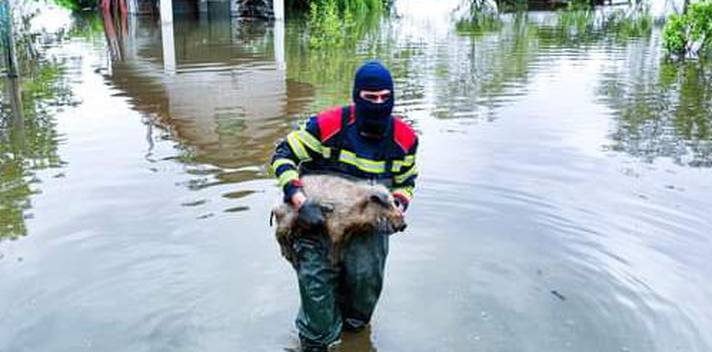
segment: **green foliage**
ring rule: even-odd
[[[346,28],[348,24],[345,22],[343,27],[341,26],[340,15],[335,0],[323,0],[319,1],[315,1],[310,4],[310,8],[308,25],[309,37],[309,43],[311,47],[320,47],[332,45],[338,47],[344,44],[348,35]]]
[[[390,4],[391,0],[337,0],[333,3],[341,10],[348,10],[352,12],[359,12],[379,10]],[[302,11],[309,10],[311,6],[314,2],[324,2],[321,0],[293,0],[286,2],[286,6],[293,11]]]
[[[54,64],[42,64],[39,69],[32,79],[28,80],[22,82],[22,93],[30,98],[37,99],[46,99],[54,97],[57,88],[55,83],[64,70],[61,66]]]
[[[574,34],[589,32],[593,30],[595,19],[595,12],[590,9],[569,9],[571,10],[558,11],[557,26],[560,30],[571,32]]]
[[[383,0],[317,0],[310,3],[309,14],[307,26],[309,46],[313,48],[341,48],[354,43],[364,32],[364,24],[367,24],[380,16],[384,9]]]
[[[706,0],[708,1],[692,4],[689,8],[688,12],[686,15],[689,19],[689,32],[691,41],[700,44],[699,53],[710,47],[712,43],[712,0]]]
[[[381,12],[371,12],[343,14],[349,17],[349,30],[338,31],[332,36],[321,36],[321,42],[315,44],[313,37],[320,35],[314,32],[314,23],[308,23],[314,19],[308,15],[304,22],[292,21],[288,29],[287,37],[301,38],[301,40],[291,40],[286,42],[287,67],[293,68],[288,71],[288,82],[298,82],[305,83],[316,92],[308,94],[315,96],[315,101],[309,103],[312,111],[350,101],[350,93],[353,82],[353,73],[365,58],[377,58],[382,60],[391,70],[394,75],[399,74],[399,66],[390,64],[389,59],[381,54],[394,51],[399,58],[404,58],[412,54],[413,48],[395,48],[393,42],[382,36],[384,32],[378,32],[379,25],[388,26],[388,20],[384,20]]]
[[[55,126],[53,115],[59,107],[76,104],[64,74],[63,63],[45,57],[42,46],[37,39],[39,34],[32,31],[30,23],[36,12],[19,17],[14,29],[19,78],[6,78],[0,82],[0,89],[4,94],[0,100],[0,240],[17,238],[26,234],[25,219],[30,216],[29,212],[31,196],[37,192],[34,184],[40,181],[36,176],[36,170],[55,167],[62,167],[63,163],[58,156],[57,149],[59,138]],[[50,40],[60,40],[58,35]]]
[[[88,41],[99,39],[103,40],[105,33],[103,20],[98,12],[81,12],[73,14],[75,25],[71,27],[67,35],[72,38],[81,38]]]
[[[668,19],[663,31],[663,47],[670,53],[676,55],[684,55],[687,47],[687,26],[684,17],[673,13]]]
[[[366,12],[381,12],[384,8],[384,4],[383,0],[341,0],[336,2],[340,10],[353,14],[362,14]]]
[[[87,8],[91,8],[96,7],[98,1],[94,0],[53,0],[56,5],[75,11],[81,10]]]
[[[497,2],[498,4],[498,8],[500,12],[518,12],[527,11],[528,7],[528,0],[502,0]]]
[[[588,0],[573,0],[568,3],[568,10],[571,11],[590,11],[594,9],[593,5],[592,7],[592,2]]]
[[[669,17],[663,31],[663,45],[669,54],[675,55],[681,57],[686,56],[709,55],[712,48],[712,0],[707,0],[696,3],[690,5],[686,13],[681,15],[673,15]]]

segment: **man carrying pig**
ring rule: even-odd
[[[330,173],[383,184],[391,190],[401,211],[405,211],[413,194],[417,172],[415,161],[418,139],[413,129],[399,118],[391,115],[394,104],[394,87],[390,71],[377,61],[367,61],[356,72],[352,94],[353,104],[324,111],[312,117],[299,129],[291,132],[277,147],[271,166],[284,192],[284,199],[298,210],[310,197],[301,190],[300,174]],[[342,331],[359,331],[369,323],[381,291],[388,246],[388,232],[377,231],[367,236],[353,236],[343,249],[341,262],[335,266],[330,262],[328,237],[322,236],[301,236],[293,243],[297,259],[294,266],[298,276],[301,304],[296,323],[303,351],[327,351],[328,345],[338,339]]]

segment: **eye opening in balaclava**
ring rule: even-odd
[[[356,110],[356,124],[359,132],[369,135],[373,135],[382,136],[391,121],[391,115],[394,103],[394,90],[393,81],[389,70],[378,61],[366,61],[356,72],[354,80],[354,85],[352,95]],[[360,93],[363,90],[374,91],[391,90],[391,97],[382,103],[375,103],[361,98]]]

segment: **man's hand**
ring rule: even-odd
[[[295,210],[299,210],[306,200],[306,197],[303,192],[299,191],[292,196],[290,201]]]

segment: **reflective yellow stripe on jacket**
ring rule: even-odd
[[[303,144],[299,139],[297,135],[298,130],[288,134],[287,139],[288,144],[296,156],[302,161],[307,161],[311,159],[308,153]]]
[[[326,159],[330,158],[332,152],[331,148],[324,145],[315,137],[303,128],[292,132],[287,137],[287,141],[294,154],[298,157],[300,161],[307,161],[312,160],[308,150],[320,155]],[[360,170],[368,173],[379,174],[387,172],[385,161],[376,161],[360,157],[348,150],[341,150],[337,161],[354,166]],[[401,160],[394,160],[390,171],[395,173],[400,172],[401,169],[413,166],[415,159],[415,155],[407,155]],[[394,183],[401,183],[417,173],[417,169],[413,168],[402,175],[395,176]],[[274,170],[282,164],[277,165],[278,160],[272,166]]]
[[[296,156],[302,161],[312,160],[307,150],[308,149],[316,153],[321,155],[325,158],[330,158],[330,148],[323,145],[319,140],[306,130],[302,129],[291,132],[287,137],[287,140],[290,147]]]
[[[409,170],[404,173],[400,175],[396,175],[394,178],[395,183],[398,184],[404,183],[407,179],[418,174],[417,166],[412,166]]]
[[[295,170],[287,170],[278,176],[278,183],[280,187],[283,187],[288,183],[293,180],[299,179],[299,173]]]
[[[342,150],[339,157],[339,161],[356,167],[362,171],[372,173],[382,173],[386,172],[385,167],[385,161],[375,161],[368,159],[359,157],[354,153],[347,150]]]
[[[293,161],[289,159],[282,158],[274,161],[271,166],[271,170],[270,170],[272,174],[276,175],[277,170],[280,166],[285,165],[292,165],[296,170],[296,165]]]
[[[415,162],[415,155],[408,155],[402,160],[395,160],[393,163],[391,172],[400,172],[401,169],[405,167],[409,167],[413,165]]]

